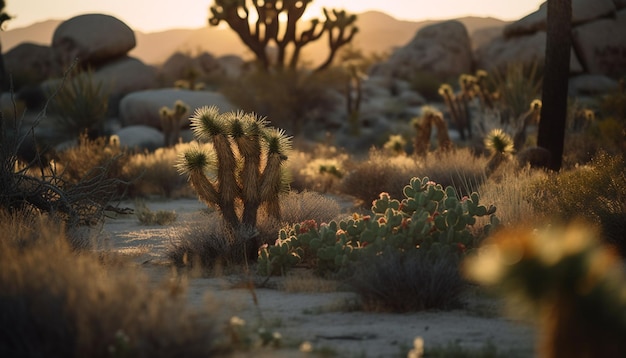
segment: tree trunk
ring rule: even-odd
[[[571,48],[572,42],[571,28],[572,6],[571,0],[547,0],[547,37],[542,98],[541,121],[539,125],[537,141],[538,146],[545,148],[550,152],[551,156],[548,168],[555,171],[561,170],[562,162],[567,112],[567,98]]]

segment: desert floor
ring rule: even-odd
[[[242,318],[250,329],[261,326],[280,333],[282,340],[281,349],[262,349],[244,353],[240,356],[282,356],[289,357],[306,356],[297,349],[304,342],[310,342],[315,352],[325,356],[350,357],[402,357],[411,348],[416,337],[423,337],[426,347],[457,345],[470,349],[480,349],[489,344],[494,345],[502,356],[521,357],[533,357],[535,332],[529,324],[505,318],[502,314],[502,303],[495,298],[471,290],[466,297],[466,308],[450,311],[432,311],[396,314],[363,312],[356,309],[359,300],[356,294],[341,289],[330,292],[288,292],[282,288],[285,278],[273,278],[262,288],[255,288],[256,305],[251,291],[245,287],[246,282],[263,280],[243,273],[226,273],[213,277],[184,278],[167,264],[166,250],[175,237],[174,233],[181,227],[203,219],[202,209],[207,208],[196,199],[179,199],[175,200],[147,200],[146,205],[152,211],[162,210],[175,211],[178,217],[176,223],[169,226],[148,226],[140,224],[135,215],[128,215],[107,219],[104,230],[108,249],[131,257],[155,283],[175,278],[188,280],[187,296],[191,304],[216,306],[221,322],[227,322],[233,315]],[[134,202],[123,202],[120,207],[134,207]],[[302,273],[302,280],[311,279]]]

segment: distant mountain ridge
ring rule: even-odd
[[[241,42],[236,33],[229,28],[207,27],[192,29],[174,29],[158,32],[146,33],[135,31],[137,46],[129,53],[146,63],[156,65],[163,63],[168,57],[177,51],[189,52],[195,54],[206,51],[216,56],[233,54],[246,58],[252,57],[250,52]],[[429,20],[417,22],[398,20],[382,12],[368,11],[358,15],[357,25],[360,31],[353,40],[354,45],[365,53],[390,53],[396,48],[406,45],[415,35],[420,28],[445,20]],[[27,42],[50,46],[54,31],[63,20],[48,20],[25,27],[5,31],[0,34],[3,53],[22,43]],[[456,19],[465,25],[470,35],[474,40],[474,47],[496,35],[508,22],[493,18],[466,17]],[[326,57],[328,49],[325,40],[318,40],[303,49],[302,60],[317,63]]]

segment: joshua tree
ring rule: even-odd
[[[2,55],[2,47],[0,43],[0,89],[4,89],[7,88],[7,76]],[[0,29],[1,31],[3,26],[4,22],[10,20],[11,18],[8,14],[3,11],[6,5],[4,0],[0,0]]]
[[[214,150],[211,154],[197,149],[186,151],[178,166],[181,172],[188,175],[191,184],[202,201],[219,209],[230,230],[234,233],[241,229],[255,229],[258,209],[264,203],[269,215],[280,220],[279,194],[289,187],[283,169],[283,164],[287,158],[286,154],[291,146],[290,138],[281,130],[269,127],[266,121],[254,115],[241,112],[229,112],[220,114],[216,106],[198,108],[191,118],[191,126],[198,140],[211,140]],[[216,171],[215,180],[206,175],[208,168]],[[241,218],[237,215],[239,202],[243,205]]]
[[[491,157],[486,166],[486,174],[491,175],[503,163],[510,159],[514,150],[513,140],[510,136],[500,129],[494,129],[485,137],[484,142],[485,146],[491,153]]]
[[[173,147],[179,139],[180,135],[180,130],[182,123],[186,118],[187,113],[189,112],[189,106],[180,100],[176,100],[173,110],[165,106],[160,109],[161,124],[164,135],[164,147]]]
[[[570,56],[572,39],[571,30],[572,0],[548,0],[547,5],[547,37],[545,61],[545,70],[543,84],[541,116],[542,120],[539,124],[537,142],[538,146],[546,148],[551,154],[548,168],[556,171],[560,170],[562,162],[567,111],[567,99]]]
[[[268,70],[272,62],[268,54],[268,46],[275,45],[277,50],[276,63],[277,68],[284,68],[287,64],[292,69],[296,68],[301,50],[307,44],[320,38],[326,33],[328,37],[330,53],[327,58],[316,70],[326,69],[332,62],[339,48],[351,41],[358,30],[354,24],[356,20],[356,15],[349,15],[344,11],[333,10],[330,12],[324,9],[325,19],[322,23],[319,19],[313,19],[307,29],[297,33],[297,26],[311,0],[216,0],[210,8],[211,16],[209,20],[209,25],[216,26],[224,20],[238,35],[245,45],[253,52],[262,68]],[[287,63],[287,47],[292,46],[291,57]],[[282,17],[286,18],[286,22],[282,22]],[[252,24],[253,18],[258,20]]]

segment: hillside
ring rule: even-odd
[[[136,31],[137,46],[131,51],[131,55],[140,59],[146,63],[157,65],[165,61],[173,52],[180,51],[195,53],[207,51],[217,56],[233,54],[245,57],[249,56],[249,52],[244,46],[234,32],[228,28],[207,27],[195,29],[173,29],[161,32],[145,33]],[[442,20],[431,20],[416,22],[398,20],[382,12],[370,11],[358,15],[359,32],[354,40],[355,47],[362,49],[366,53],[391,53],[395,48],[403,46],[411,40],[419,29]],[[49,20],[26,27],[8,30],[0,34],[3,53],[23,42],[29,42],[46,45],[50,44],[54,31],[62,20]],[[465,17],[458,20],[466,26],[471,37],[475,33],[480,34],[476,38],[476,42],[482,42],[487,40],[501,29],[507,22],[492,18]],[[326,41],[318,41],[303,49],[302,59],[316,63],[322,61],[327,55]],[[493,34],[488,37],[484,34]]]

